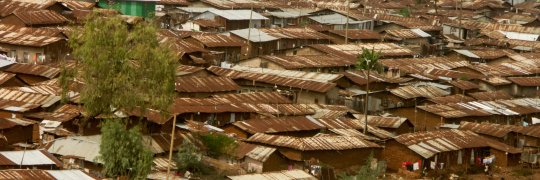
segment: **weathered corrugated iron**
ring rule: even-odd
[[[222,98],[227,100],[232,103],[251,103],[256,104],[254,103],[273,104],[288,104],[292,103],[292,101],[277,92],[254,92],[252,93],[245,93],[233,94],[215,95],[212,97],[218,98]]]
[[[389,92],[395,95],[404,99],[411,99],[421,97],[430,98],[443,96],[451,94],[450,93],[439,88],[432,86],[420,86],[418,87],[410,85],[408,86],[404,86],[389,90],[391,91]]]
[[[345,59],[341,58],[331,55],[300,55],[288,56],[278,55],[274,56],[266,55],[264,56],[260,56],[259,58],[275,63],[281,66],[286,69],[292,69],[311,68],[334,67],[347,67],[355,65],[356,61],[353,61],[349,59]]]
[[[485,122],[481,123],[477,123],[464,121],[461,121],[459,128],[459,129],[472,131],[476,133],[483,134],[495,137],[502,138],[512,131],[514,131],[516,126],[510,125],[505,125],[489,123]]]
[[[30,64],[25,64],[18,63],[10,65],[6,68],[2,69],[5,71],[18,74],[23,74],[39,76],[44,77],[51,79],[56,77],[60,74],[61,70],[61,69],[44,65]]]
[[[268,172],[257,174],[258,173],[252,174],[241,175],[233,176],[227,176],[229,179],[234,180],[255,180],[253,179],[262,180],[274,180],[278,179],[283,180],[299,180],[297,179],[306,180],[317,180],[317,178],[306,172],[302,170],[283,170],[285,171],[272,172]]]
[[[68,22],[68,19],[61,15],[53,11],[49,10],[39,10],[35,11],[20,11],[12,13],[27,25],[47,25],[62,24]]]
[[[380,148],[381,146],[369,141],[363,139],[359,137],[349,136],[330,136],[308,137],[301,138],[286,136],[273,135],[269,135],[261,133],[257,133],[249,138],[247,141],[250,142],[255,142],[274,146],[291,148],[302,151],[325,150],[343,150],[352,149],[375,148]]]
[[[176,79],[175,86],[176,91],[181,93],[186,92],[186,93],[201,92],[215,92],[232,91],[239,90],[241,87],[235,83],[232,79],[225,77],[180,77]]]

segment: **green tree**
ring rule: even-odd
[[[70,37],[69,44],[73,51],[73,55],[77,60],[75,69],[62,73],[61,82],[65,95],[68,90],[69,83],[74,81],[74,77],[83,82],[85,87],[80,91],[81,103],[84,109],[86,119],[102,114],[112,114],[116,110],[121,110],[127,112],[138,112],[142,118],[148,108],[160,111],[165,118],[174,98],[174,54],[166,46],[159,43],[157,39],[156,29],[153,23],[146,21],[132,27],[128,26],[119,16],[105,16],[98,13],[92,13],[88,18],[83,27],[75,27]],[[104,172],[108,177],[126,176],[139,179],[145,178],[150,169],[151,162],[140,158],[145,158],[152,155],[149,151],[144,148],[141,136],[141,127],[136,127],[128,131],[125,127],[128,120],[108,119],[102,123],[102,147],[100,154],[104,167]],[[81,132],[86,123],[85,119],[79,124]],[[127,130],[117,130],[119,128]]]
[[[208,149],[208,155],[212,156],[217,157],[221,155],[229,155],[233,153],[237,146],[235,140],[225,135],[213,133],[209,133],[211,134],[204,134],[200,135],[201,139],[201,140]]]
[[[193,172],[200,172],[202,168],[203,164],[201,163],[201,159],[202,155],[199,153],[199,149],[194,145],[188,141],[184,141],[181,145],[176,155],[175,161],[178,169],[178,171],[183,172],[187,170]]]
[[[142,144],[143,138],[140,132],[140,128],[137,126],[128,130],[125,126],[122,119],[116,119],[103,122],[103,127],[101,130],[102,141],[100,145],[100,154],[99,159],[104,162],[103,167],[106,176],[114,177],[119,176],[124,176],[129,177],[132,179],[146,179],[147,174],[150,172],[153,159],[153,155],[151,151]]]
[[[407,7],[400,9],[399,14],[404,17],[410,17],[410,13],[411,13],[409,8]]]
[[[366,94],[364,104],[365,102],[364,109],[364,113],[365,119],[364,117],[365,124],[364,128],[364,132],[366,135],[368,131],[367,122],[368,109],[369,101],[369,95],[370,91],[369,87],[370,81],[370,73],[372,70],[376,70],[380,71],[382,68],[378,61],[380,56],[380,53],[375,51],[374,49],[371,50],[363,48],[362,54],[359,55],[357,59],[357,66],[356,68],[360,70],[364,70],[361,72],[367,72],[365,78],[366,76],[367,81],[366,88]]]

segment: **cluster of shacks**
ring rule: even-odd
[[[75,67],[68,43],[71,27],[83,25],[85,17],[93,11],[120,14],[127,24],[134,25],[151,13],[161,28],[157,35],[159,42],[168,44],[177,56],[176,79],[176,94],[171,117],[165,118],[152,109],[145,115],[135,112],[118,112],[114,115],[144,121],[143,133],[148,147],[155,155],[150,179],[163,179],[168,166],[175,166],[165,158],[169,151],[172,127],[176,126],[174,152],[184,140],[201,145],[194,134],[201,131],[226,134],[236,139],[239,144],[234,155],[217,160],[239,168],[238,176],[228,176],[232,179],[335,179],[335,174],[364,165],[370,153],[389,171],[412,177],[418,177],[424,172],[465,168],[489,164],[502,168],[523,164],[537,166],[540,147],[540,76],[540,18],[540,2],[519,0],[440,0],[435,4],[426,1],[392,0],[347,1],[343,0],[131,0],[119,1],[120,9],[106,9],[107,1],[45,0],[38,3],[26,0],[1,0],[0,8],[0,178],[21,177],[44,179],[92,179],[101,177],[102,162],[98,159],[100,143],[100,122],[108,116],[86,117],[79,96],[85,82],[78,82],[70,88],[68,104],[61,102],[60,74],[63,68]],[[366,48],[380,53],[381,70],[368,72],[356,68],[358,57]],[[366,93],[370,104],[365,107]],[[245,171],[260,173],[244,175]],[[175,125],[172,120],[175,115],[178,119]],[[362,114],[367,108],[369,116]],[[87,123],[79,127],[84,118]]]

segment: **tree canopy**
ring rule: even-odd
[[[98,13],[92,13],[87,19],[83,27],[75,27],[69,43],[76,61],[76,68],[71,70],[65,69],[60,79],[65,93],[70,82],[77,81],[83,82],[84,86],[80,93],[80,101],[87,117],[94,117],[102,114],[109,115],[118,110],[125,112],[139,112],[139,117],[144,117],[144,113],[148,108],[160,111],[165,118],[174,99],[175,61],[174,55],[167,46],[160,44],[157,39],[156,29],[152,21],[145,21],[135,25],[128,25],[118,16],[105,16]],[[104,172],[108,177],[126,176],[137,179],[145,178],[150,169],[152,153],[144,147],[140,125],[130,129],[126,128],[127,120],[117,119],[108,119],[102,122],[102,137],[100,153],[101,159],[104,164]],[[78,125],[84,127],[84,122]]]

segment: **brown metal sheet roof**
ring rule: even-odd
[[[39,76],[44,77],[51,79],[56,77],[60,74],[61,70],[61,69],[48,66],[44,65],[28,64],[17,63],[11,65],[6,68],[3,69],[4,71],[19,74],[23,74]]]
[[[533,137],[540,138],[540,126],[529,126],[525,127],[516,127],[515,131],[524,135],[530,136]]]
[[[490,116],[494,115],[513,116],[522,115],[540,112],[540,106],[538,106],[540,99],[530,98],[521,98],[519,99],[500,100],[490,101],[475,101],[459,103],[451,103],[443,105],[441,104],[418,106],[418,108],[437,115],[447,118],[455,118],[477,116]]]
[[[520,86],[540,86],[540,77],[508,77],[507,79]]]
[[[481,87],[477,84],[470,81],[462,80],[457,80],[455,81],[451,81],[447,82],[454,86],[462,90],[466,90],[477,89]]]
[[[279,55],[265,55],[258,57],[266,60],[278,64],[286,69],[292,69],[311,68],[334,67],[348,67],[356,64],[356,61],[350,59],[346,59],[338,57],[331,55],[295,55],[291,56]]]
[[[349,71],[345,71],[344,76],[353,82],[358,85],[366,85],[367,83],[367,71],[361,70],[353,70]],[[370,71],[370,83],[373,82],[377,82],[396,83],[403,83],[412,80],[412,78],[390,78],[378,73],[372,71],[371,73]]]
[[[8,81],[14,77],[15,77],[15,74],[4,72],[0,72],[0,85]]]
[[[255,103],[272,104],[288,104],[292,103],[292,101],[277,92],[254,92],[252,93],[245,93],[231,94],[215,95],[212,97],[218,98],[222,98],[227,100],[233,103],[250,103],[257,104]]]
[[[357,55],[362,53],[363,49],[372,49],[381,53],[382,57],[387,57],[385,58],[391,57],[412,56],[417,54],[411,50],[392,43],[362,43],[360,44],[350,44],[328,45],[312,45],[308,46],[325,53],[335,55],[346,58],[351,58],[356,59]]]
[[[319,92],[326,92],[337,85],[334,83],[328,83],[296,78],[282,76],[265,74],[266,73],[259,73],[239,71],[234,69],[222,68],[216,66],[212,66],[207,69],[217,75],[218,75],[235,79],[245,79],[255,81],[287,87],[291,87],[309,90]]]
[[[247,141],[250,142],[255,142],[274,146],[290,148],[302,151],[325,150],[345,150],[352,149],[375,148],[380,148],[380,146],[372,142],[363,139],[359,137],[347,136],[331,136],[309,137],[301,138],[286,136],[271,135],[267,135],[262,133],[257,133],[249,138]]]
[[[368,30],[353,29],[349,29],[347,33],[347,38],[355,40],[378,40],[382,39],[382,36],[376,32]],[[340,36],[345,37],[345,30],[330,30],[329,32],[336,35]]]
[[[30,179],[51,180],[55,180],[57,179],[44,170],[40,170],[36,169],[35,170],[25,169],[10,169],[8,170],[0,170],[0,179],[25,179],[30,180]]]
[[[407,118],[399,117],[392,117],[378,116],[374,116],[368,115],[368,123],[369,125],[381,128],[393,128],[395,129],[400,127],[409,120]],[[354,116],[358,118],[356,119],[364,120],[364,115],[360,114]]]
[[[18,1],[10,0],[2,0],[4,1],[0,1],[0,17],[3,17],[13,13],[13,12],[24,11],[38,10],[42,8],[40,4],[27,2]]]
[[[483,101],[490,101],[502,99],[512,99],[513,97],[504,91],[500,90],[501,91],[491,91],[481,92],[469,93],[467,94],[478,100]]]
[[[63,40],[63,39],[59,37],[43,36],[39,36],[18,32],[0,30],[0,43],[11,44],[16,45],[27,46],[40,47],[44,46]]]
[[[418,73],[428,69],[442,69],[447,70],[462,67],[468,66],[469,64],[467,60],[457,58],[441,57],[428,57],[426,58],[415,58],[393,59],[383,59],[379,61],[382,65],[390,69],[398,69],[410,73]]]
[[[264,29],[259,29],[259,30],[268,34],[271,36],[281,39],[281,38],[286,39],[306,39],[319,40],[330,39],[330,37],[329,36],[311,29],[307,28],[262,28]]]
[[[184,92],[188,93],[199,92],[215,92],[232,91],[239,90],[241,87],[235,83],[232,79],[225,77],[177,77],[175,83],[176,91],[181,93]]]
[[[456,130],[452,129],[453,130],[443,130],[420,132],[403,134],[394,138],[396,141],[406,146],[413,151],[425,158],[429,158],[437,154],[442,152],[455,151],[468,148],[486,147],[490,147],[512,153],[522,152],[518,149],[499,142],[493,141],[478,135],[473,132],[469,131]]]
[[[39,10],[35,11],[17,11],[12,14],[16,16],[20,19],[27,25],[49,25],[62,24],[68,22],[68,19],[61,15],[53,11],[49,10]]]
[[[463,102],[468,102],[475,101],[475,99],[470,97],[459,94],[454,94],[456,95],[443,96],[439,97],[435,97],[428,99],[428,100],[438,104],[458,103]]]
[[[201,67],[185,65],[178,65],[176,69],[176,75],[179,76],[195,73],[201,71],[202,71],[206,68]]]
[[[61,99],[60,98],[59,96],[51,95],[47,95],[34,93],[30,93],[21,91],[14,90],[10,90],[3,88],[4,89],[0,89],[0,99],[5,100],[17,101],[32,104],[40,105],[46,107],[48,107],[57,102]]]
[[[156,3],[158,4],[165,5],[172,5],[187,6],[191,4],[188,0],[160,0]]]
[[[327,127],[327,129],[356,129],[363,130],[365,125],[363,120],[356,119],[342,118],[337,119],[331,118],[327,118],[329,119],[318,119],[318,122],[323,125]],[[369,133],[381,139],[389,139],[395,136],[391,133],[387,131],[377,127],[368,124],[368,133]]]
[[[404,99],[411,99],[421,97],[429,98],[438,97],[442,96],[449,95],[449,92],[447,92],[439,88],[432,86],[421,86],[417,87],[410,85],[408,86],[404,86],[389,90],[391,91],[389,92],[395,95]]]
[[[239,121],[232,124],[239,128],[252,134],[259,133],[277,133],[284,132],[305,131],[326,129],[323,125],[318,123],[315,119],[302,116],[297,116],[293,117],[289,117],[266,119],[255,119],[244,121]]]
[[[207,47],[240,47],[248,45],[243,41],[240,39],[230,36],[218,34],[203,34],[201,35],[194,35],[190,37],[192,37],[203,44]]]
[[[464,130],[468,130],[472,131],[476,133],[488,135],[496,137],[501,138],[505,136],[510,132],[515,131],[514,127],[516,126],[509,125],[505,125],[482,122],[484,123],[478,123],[463,121],[461,121],[459,128],[459,129]]]
[[[241,159],[245,157],[249,157],[249,158],[262,162],[264,162],[277,150],[274,148],[246,143],[239,143],[239,145],[236,149],[236,154],[237,158]]]

